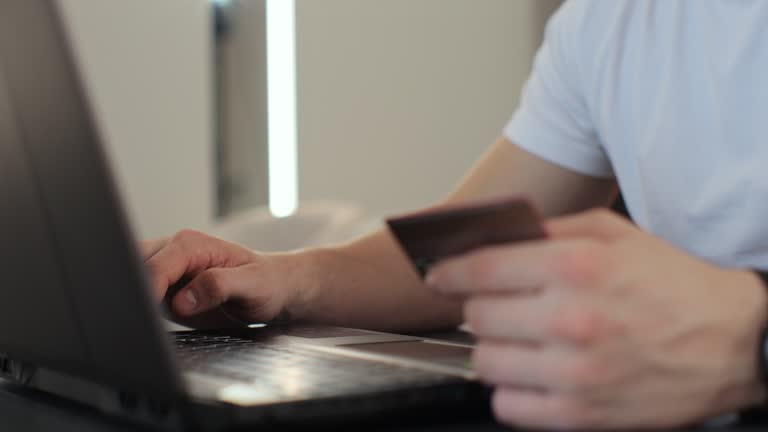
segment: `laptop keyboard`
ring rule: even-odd
[[[265,343],[232,336],[193,334],[174,334],[173,338],[183,370],[226,380],[250,384],[273,393],[276,398],[288,397],[292,399],[314,398],[392,390],[404,387],[423,387],[457,380],[454,377],[386,363],[342,356],[292,344],[276,342]]]

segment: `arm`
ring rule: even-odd
[[[169,303],[172,318],[196,328],[246,322],[268,321],[283,313],[297,319],[321,323],[396,331],[449,327],[460,323],[461,307],[459,302],[442,298],[425,288],[386,230],[380,230],[351,243],[336,247],[312,249],[285,254],[262,254],[195,232],[183,231],[171,238],[142,243],[142,247],[156,297]],[[546,216],[559,215],[609,203],[615,196],[614,181],[577,174],[532,155],[504,139],[500,139],[479,161],[455,190],[442,203],[450,203],[514,194],[527,194]]]
[[[458,324],[461,319],[461,302],[446,299],[425,288],[385,228],[347,245],[333,248],[309,250],[301,254],[301,259],[312,264],[312,275],[307,282],[298,286],[299,294],[289,309],[292,316],[315,322],[390,330],[394,331],[446,327]],[[502,138],[493,145],[443,203],[453,203],[518,193],[528,195],[546,216],[560,215],[610,203],[615,196],[615,184],[613,180],[593,178],[572,172],[537,157]]]
[[[432,295],[416,276],[387,232],[382,230],[347,245],[276,255],[259,254],[197,233],[183,232],[172,239],[145,244],[148,268],[152,271],[156,293],[161,299],[169,286],[184,285],[169,298],[177,318],[199,317],[202,312],[222,308],[241,321],[266,321],[285,311],[295,318],[324,323],[391,330],[420,329],[450,326],[460,322],[460,304]],[[505,130],[505,136],[542,156],[538,157],[501,138],[472,169],[462,182],[441,204],[513,194],[527,194],[545,216],[555,216],[609,203],[615,195],[614,181],[596,178],[611,175],[611,165],[592,122],[585,95],[580,65],[589,51],[582,50],[580,17],[587,16],[584,3],[568,2],[548,26],[547,40],[537,55],[533,72],[524,89],[520,107]]]

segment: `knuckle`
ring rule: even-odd
[[[606,272],[607,267],[607,254],[602,246],[591,244],[577,248],[573,248],[562,251],[556,255],[555,262],[555,272],[560,279],[574,286],[579,287],[588,288],[596,286]]]
[[[605,320],[599,313],[571,306],[562,306],[553,316],[550,323],[550,333],[558,339],[575,344],[582,345],[593,345],[599,342],[604,335],[605,324]]]
[[[182,229],[175,234],[172,238],[172,242],[184,244],[192,243],[206,236],[203,233],[195,230],[189,229]]]

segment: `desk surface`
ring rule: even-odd
[[[18,432],[47,432],[51,431],[62,432],[72,431],[85,432],[156,432],[151,429],[115,420],[85,407],[14,385],[0,381],[0,430]],[[475,416],[466,419],[446,421],[423,419],[403,419],[396,424],[380,425],[361,423],[347,424],[345,430],[354,430],[402,432],[431,431],[460,432],[466,431],[487,432],[509,430],[494,423],[489,416]],[[766,431],[768,424],[764,426],[733,426],[725,428],[707,428],[701,430],[748,431]],[[259,430],[258,425],[254,425],[254,430]]]
[[[46,432],[50,431],[107,432],[153,432],[152,429],[131,424],[103,415],[90,408],[49,395],[0,380],[0,431]],[[443,431],[450,432],[469,431],[486,432],[508,430],[495,423],[488,413],[474,413],[470,415],[449,418],[433,416],[425,417],[402,418],[388,425],[359,423],[345,424],[345,429],[350,430],[383,431]],[[763,425],[749,426],[742,425],[714,430],[747,431],[768,430],[768,422]],[[461,336],[437,336],[448,339]],[[259,430],[258,426],[254,425],[254,430]],[[711,427],[701,430],[713,430]]]
[[[117,420],[97,412],[87,407],[0,380],[0,431],[46,432],[50,431],[107,432],[156,432],[153,429]],[[494,423],[490,416],[474,415],[470,418],[445,422],[427,418],[399,419],[396,424],[383,425],[360,422],[345,425],[344,429],[351,430],[384,431],[480,431],[502,431],[506,429]],[[258,425],[254,425],[253,430],[259,430]]]

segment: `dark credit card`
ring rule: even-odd
[[[444,258],[465,253],[477,248],[506,243],[539,239],[546,237],[541,218],[528,199],[516,197],[496,201],[465,205],[439,207],[421,212],[387,219],[388,226],[420,275],[424,277],[432,265]]]

